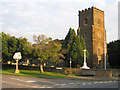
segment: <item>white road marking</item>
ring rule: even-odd
[[[53,88],[53,86],[49,86],[51,87],[46,87],[49,88]]]
[[[85,81],[83,84],[82,82],[82,85],[86,85]]]
[[[97,84],[99,82],[94,82],[94,84]]]
[[[25,82],[26,81],[22,80],[15,78],[10,78],[12,79]]]
[[[88,83],[86,84],[90,84],[92,83]]]
[[[22,81],[24,82],[24,80],[17,79],[15,80]]]
[[[29,83],[37,82],[38,81],[34,81],[30,80],[32,81],[25,81]]]
[[[104,81],[104,83],[108,83],[108,81]]]
[[[29,87],[32,88],[36,88],[34,87],[39,88],[43,88],[43,87],[33,86],[20,84],[11,82],[2,81],[2,82],[7,83],[13,84],[16,85]],[[46,87],[44,87],[44,88],[45,88]]]
[[[81,83],[76,83],[78,85]]]
[[[40,87],[36,86],[32,86],[32,88],[48,88],[46,87],[42,87],[44,86]]]
[[[38,81],[36,81],[31,80],[27,81],[15,78],[10,78],[12,79],[25,82],[31,83],[36,82]]]
[[[101,80],[99,83],[103,83]]]
[[[108,81],[111,83],[113,81]]]
[[[75,86],[78,86],[78,84],[75,84]]]
[[[71,84],[76,84],[74,83],[68,83]]]
[[[65,86],[67,84],[61,84],[61,86]]]
[[[112,81],[115,82],[117,81]]]
[[[55,86],[59,86],[59,84],[54,84],[56,85],[52,85]]]
[[[17,79],[15,78],[10,78],[13,79]]]

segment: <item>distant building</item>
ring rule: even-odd
[[[87,61],[89,67],[99,67],[104,68],[105,56],[107,53],[107,47],[106,36],[106,32],[104,24],[104,11],[98,9],[94,7],[93,7],[80,11],[79,12],[79,27],[77,31],[77,34],[81,36],[79,37],[83,36],[83,39],[84,37],[86,43],[86,47],[90,55],[89,54],[89,59]]]

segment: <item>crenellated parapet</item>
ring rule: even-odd
[[[90,8],[85,8],[85,10],[79,11],[81,13],[87,11],[94,9],[99,10],[97,11],[105,12],[93,6],[91,8],[89,7]]]

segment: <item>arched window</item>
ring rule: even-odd
[[[87,32],[85,32],[84,35],[85,39],[87,39]]]
[[[100,56],[101,51],[99,47],[98,52],[98,56]]]
[[[87,16],[84,20],[84,24],[88,24],[88,19]]]

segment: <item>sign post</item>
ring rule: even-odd
[[[71,64],[72,62],[70,57],[70,59],[70,76],[71,74]]]
[[[16,61],[16,68],[15,73],[19,73],[18,66],[18,62],[22,57],[20,52],[18,52],[14,54],[13,59],[17,60]]]
[[[104,57],[104,66],[105,64],[104,68],[106,71],[106,32],[104,32],[104,54],[105,52]]]

